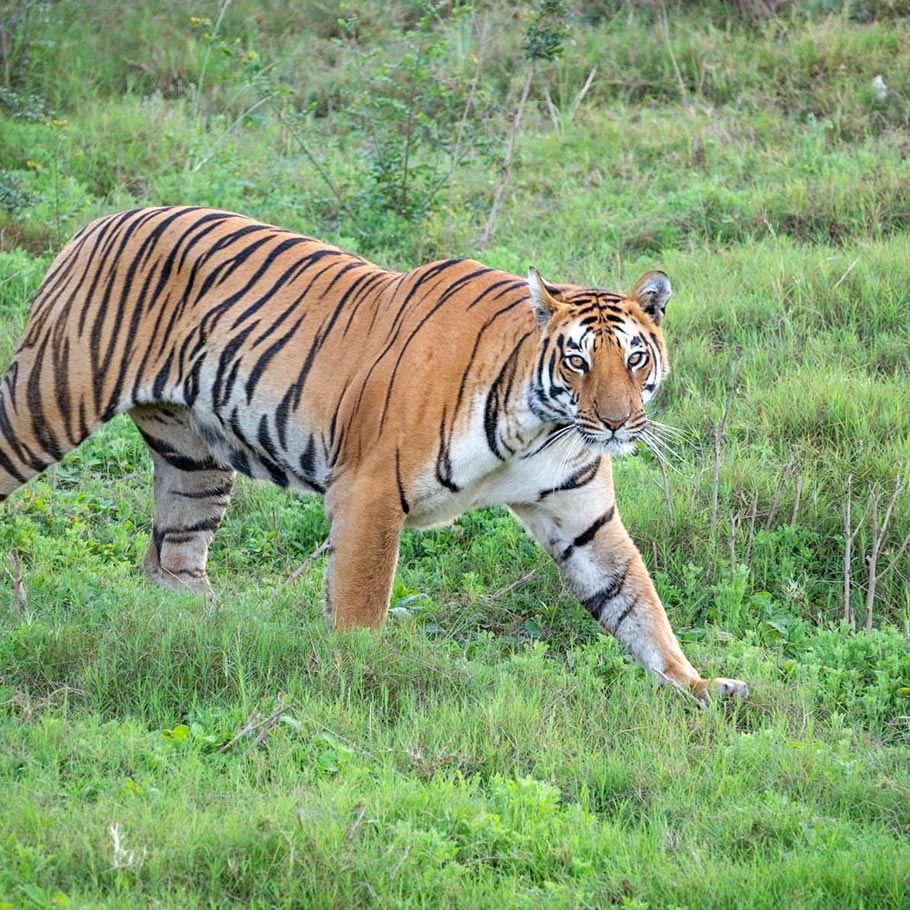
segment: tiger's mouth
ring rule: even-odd
[[[632,454],[640,440],[640,431],[622,428],[616,431],[608,429],[595,431],[585,427],[580,427],[576,425],[576,429],[583,442],[588,449],[601,454],[622,455]]]

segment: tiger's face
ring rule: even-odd
[[[604,291],[546,285],[533,268],[528,275],[532,303],[542,335],[531,406],[541,418],[574,427],[585,446],[594,451],[612,454],[628,454],[645,435],[647,424],[645,407],[670,369],[660,325],[671,290],[669,279],[663,272],[650,272],[642,277],[628,297]]]

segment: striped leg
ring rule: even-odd
[[[622,524],[615,506],[609,460],[604,458],[598,476],[580,489],[558,491],[544,497],[539,503],[512,506],[515,514],[558,563],[571,590],[602,627],[620,641],[640,664],[650,671],[662,682],[684,687],[700,698],[712,694],[748,697],[748,686],[740,681],[721,678],[710,681],[702,678],[683,654],[641,556]]]
[[[129,412],[149,447],[154,467],[154,519],[152,536],[144,558],[144,567],[161,586],[168,588],[199,588],[210,590],[206,572],[208,548],[227,508],[234,481],[234,471],[211,456],[206,444],[192,428],[189,409],[175,406],[139,406]]]

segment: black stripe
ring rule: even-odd
[[[400,471],[400,451],[396,448],[396,478],[401,506],[404,513],[407,514],[411,510],[406,498]]]
[[[245,387],[248,405],[251,401],[258,382],[269,363],[284,347],[293,337],[307,315],[303,313],[286,334],[272,343],[260,356],[249,372]],[[284,436],[282,430],[279,426],[279,435]]]
[[[241,450],[235,450],[230,453],[229,462],[232,467],[245,476],[252,477],[252,469],[247,454]]]
[[[496,295],[494,299],[498,299],[510,290],[527,291],[527,285],[526,281],[509,277],[505,279],[498,281],[489,286],[465,308],[470,310],[477,305],[487,296],[493,291],[501,287],[505,287],[505,290]],[[527,303],[526,297],[520,301],[516,301],[516,303]]]
[[[636,597],[624,610],[613,624],[612,628],[609,630],[611,634],[615,635],[623,623],[631,614],[640,601]]]
[[[468,384],[468,378],[471,371],[484,335],[489,328],[493,327],[496,320],[517,306],[523,305],[525,300],[511,302],[503,307],[487,319],[478,331],[470,357],[463,371],[458,393],[453,411],[453,416],[458,413]]]
[[[228,366],[243,346],[251,332],[255,330],[257,323],[253,323],[240,332],[227,343],[221,353],[211,393],[213,407],[216,412],[229,400],[233,384],[236,379],[237,368],[242,358],[242,354],[233,365],[234,369],[228,374]]]
[[[611,505],[609,509],[589,526],[585,531],[578,535],[570,545],[566,548],[562,554],[561,559],[564,560],[568,559],[576,548],[585,546],[593,541],[599,529],[612,520],[615,512],[615,505]]]
[[[627,576],[627,568],[623,568],[623,570],[615,575],[607,586],[591,596],[582,601],[582,605],[593,617],[599,621],[603,611],[607,604],[621,593]]]
[[[252,302],[236,317],[231,329],[235,329],[242,323],[257,313],[262,306],[273,298],[276,292],[303,272],[315,261],[318,261],[325,256],[341,256],[340,251],[332,249],[321,249],[310,254],[301,259],[297,259],[279,276],[272,283],[257,299]],[[256,272],[243,289],[232,296],[224,303],[239,302],[244,298],[247,292],[262,276],[267,274],[279,256],[299,245],[313,243],[306,237],[294,237],[283,241],[268,252]],[[302,299],[298,298],[295,304]]]
[[[210,289],[221,283],[226,273],[230,274],[263,246],[275,237],[270,232],[267,236],[254,239],[232,256],[222,261],[207,275],[195,297],[195,303],[204,298]],[[194,265],[194,270],[210,259],[217,253],[252,235],[273,231],[270,227],[264,224],[252,223],[223,236],[210,247],[205,250],[204,254]],[[243,289],[231,296],[236,300],[241,298],[261,275],[257,273],[252,280],[248,280]],[[227,300],[218,308],[219,312],[226,308]]]
[[[460,492],[460,487],[452,480],[452,470],[449,447],[446,435],[446,411],[444,407],[440,427],[440,446],[437,458],[436,473],[437,480],[445,487],[453,492]]]
[[[27,383],[26,404],[31,414],[31,426],[33,437],[46,453],[50,455],[53,461],[59,461],[65,453],[56,436],[44,410],[44,392],[40,382],[43,363],[51,337],[47,335],[42,341],[34,356],[34,363]],[[69,402],[58,402],[59,406],[65,407],[69,406]],[[41,469],[46,465],[42,464]]]
[[[506,359],[498,375],[492,384],[485,403],[484,422],[485,435],[489,448],[498,459],[505,460],[505,455],[501,452],[498,426],[500,413],[508,410],[508,402],[516,376],[519,352],[528,338],[535,334],[532,330],[521,337]],[[504,446],[509,455],[514,455],[514,450],[508,446]]]
[[[538,494],[538,502],[546,497],[558,492],[577,489],[586,485],[595,479],[598,473],[601,460],[599,456],[595,461],[582,467],[570,475],[558,485],[552,488],[545,490]]]
[[[23,484],[29,479],[19,472],[10,459],[2,449],[0,449],[0,468],[6,471],[9,475],[22,484]]]
[[[400,288],[404,278],[412,280],[412,285],[405,296],[388,331],[386,345],[372,363],[363,380],[352,411],[357,412],[374,371],[395,346],[408,305],[420,289],[432,278],[436,277],[445,270],[458,265],[465,260],[453,259],[435,263],[422,269],[419,274],[409,273],[403,276],[397,276]],[[424,317],[424,322],[444,300],[439,302],[431,313]],[[397,361],[395,369],[408,342],[406,341]],[[380,424],[381,430],[385,417],[385,409]],[[391,393],[391,383],[386,402]],[[394,302],[394,297],[388,304]]]
[[[213,518],[215,517],[201,520],[187,527],[175,527],[157,528],[155,533],[162,540],[178,535],[185,535],[186,539],[190,539],[192,535],[203,532],[216,531],[220,524],[220,518]]]
[[[316,473],[316,445],[315,436],[310,436],[308,444],[306,448],[299,458],[300,467],[305,477],[310,478],[314,477]]]
[[[166,441],[153,436],[141,428],[138,429],[149,448],[161,457],[170,465],[182,471],[189,472],[195,472],[207,470],[224,470],[224,466],[219,462],[210,456],[203,459],[196,459],[178,452]]]
[[[90,348],[94,365],[93,386],[95,408],[102,420],[108,420],[117,412],[123,380],[128,364],[133,362],[132,349],[144,304],[158,265],[146,276],[137,299],[132,302],[132,318],[127,326],[126,316],[140,259],[134,255],[126,256],[127,246],[137,231],[159,213],[154,210],[141,214],[133,220],[125,231],[116,257],[106,278],[106,284],[90,330]],[[122,339],[126,349],[119,352],[119,369],[113,385],[113,391],[106,405],[102,409],[101,396],[105,381],[109,379],[112,372],[111,365]],[[113,291],[120,261],[129,262],[118,299],[113,301]],[[152,233],[140,246],[140,255],[158,239]],[[111,325],[106,325],[109,308],[111,312]],[[91,298],[86,298],[86,306],[91,305]]]
[[[87,292],[84,297],[78,324],[79,337],[84,332],[90,309],[93,305],[98,284],[102,277],[108,277],[107,259],[111,254],[118,235],[117,230],[122,224],[128,224],[118,249],[113,258],[113,272],[116,273],[116,265],[120,260],[133,232],[139,228],[151,215],[141,216],[142,210],[134,210],[111,218],[103,227],[111,229],[110,237],[102,242],[106,230],[102,232],[89,256],[89,268],[94,267],[94,276]],[[100,345],[100,336],[95,340],[95,333],[100,331],[100,326],[106,307],[106,300],[110,292],[110,284],[107,293],[101,302],[102,309],[96,322],[91,331],[93,357],[97,357],[96,342]],[[75,292],[80,292],[86,273],[76,287]]]
[[[229,481],[219,486],[197,491],[191,491],[171,490],[167,491],[172,495],[188,499],[228,498],[232,492],[233,486],[233,476]]]

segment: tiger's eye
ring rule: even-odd
[[[636,351],[628,358],[627,363],[630,369],[634,369],[644,365],[648,359],[647,353],[642,351]]]
[[[573,370],[584,373],[588,370],[588,364],[584,357],[577,355],[569,355],[565,357],[565,363]]]

